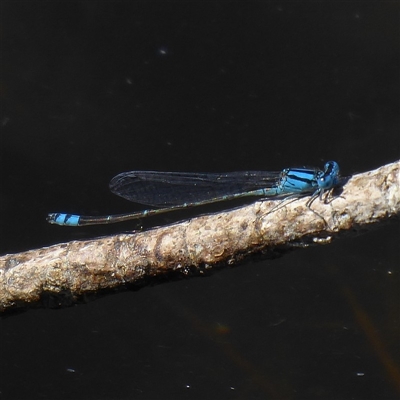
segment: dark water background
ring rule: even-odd
[[[128,224],[107,227],[67,228],[48,225],[44,219],[48,211],[103,214],[141,209],[109,193],[108,182],[115,174],[129,170],[222,171],[245,170],[278,170],[290,166],[319,166],[331,159],[338,161],[344,175],[369,170],[399,158],[399,92],[399,2],[266,2],[142,1],[128,2],[72,1],[68,2],[4,1],[0,2],[1,22],[0,206],[1,228],[0,254],[12,253],[75,239],[86,239],[133,228]],[[344,239],[327,246],[297,251],[276,260],[248,263],[237,268],[227,268],[207,278],[176,281],[120,294],[64,310],[33,310],[0,321],[0,399],[399,399],[400,354],[399,227],[397,222],[356,238]],[[144,221],[145,228],[182,218],[183,214]]]

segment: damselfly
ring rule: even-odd
[[[110,189],[113,193],[130,201],[159,208],[130,213],[104,216],[85,216],[63,213],[51,213],[46,217],[49,223],[67,226],[76,226],[106,224],[141,218],[190,207],[251,196],[270,198],[280,198],[290,196],[300,197],[307,195],[311,195],[308,205],[317,197],[322,195],[339,184],[339,165],[334,161],[329,161],[325,165],[323,170],[306,168],[287,168],[280,172],[258,171],[219,173],[196,173],[141,171],[133,171],[122,173],[114,177],[110,183]]]

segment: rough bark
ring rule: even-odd
[[[281,202],[265,200],[256,202],[250,205],[229,211],[197,217],[175,224],[139,233],[123,234],[83,241],[74,241],[34,250],[0,257],[0,311],[23,306],[43,305],[43,299],[51,297],[56,302],[51,305],[72,304],[88,294],[136,283],[149,278],[172,272],[185,274],[200,273],[217,266],[234,264],[253,254],[266,255],[270,252],[282,252],[286,249],[329,243],[341,233],[356,233],[374,224],[400,215],[400,160],[376,170],[352,176],[346,183],[341,191],[327,203],[316,198],[309,209],[306,204],[310,197]]]

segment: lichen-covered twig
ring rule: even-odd
[[[52,298],[59,305],[72,304],[88,294],[136,283],[148,278],[172,272],[186,274],[196,272],[200,273],[217,266],[234,264],[253,254],[267,255],[271,252],[281,252],[289,248],[328,243],[341,233],[353,233],[370,225],[400,215],[400,160],[376,170],[352,176],[344,186],[342,192],[327,203],[316,199],[309,209],[306,205],[308,198],[286,201],[276,208],[276,201],[258,201],[250,205],[229,211],[197,217],[175,224],[139,233],[124,234],[84,241],[74,241],[35,250],[0,257],[0,311],[28,305],[41,306],[43,299]]]

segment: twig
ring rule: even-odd
[[[342,192],[327,203],[316,199],[310,208],[306,208],[307,198],[284,202],[276,208],[276,201],[258,201],[250,205],[229,211],[197,217],[172,225],[134,234],[124,234],[84,241],[73,241],[35,250],[0,257],[0,311],[25,306],[42,306],[44,300],[54,299],[52,306],[61,306],[77,302],[88,294],[142,282],[146,279],[172,272],[183,274],[201,273],[218,266],[236,264],[250,255],[259,254],[264,256],[296,247],[306,247],[311,244],[327,244],[341,233],[354,233],[366,229],[372,224],[400,215],[400,160],[376,170],[352,176],[345,185]]]

